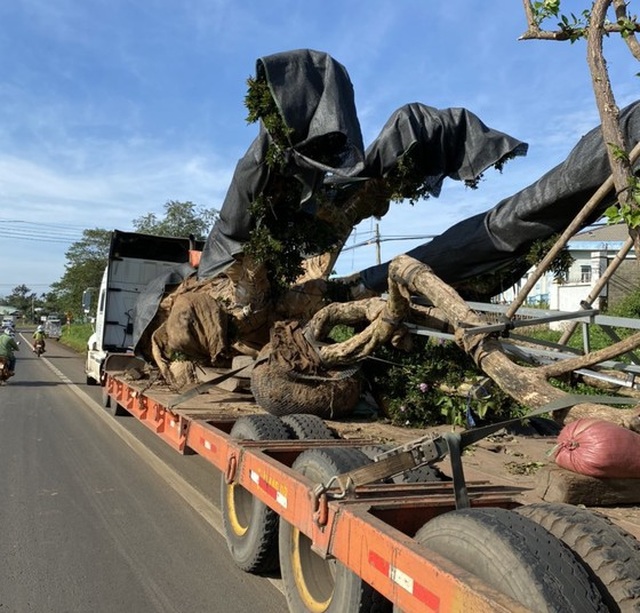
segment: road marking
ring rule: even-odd
[[[40,358],[55,375],[66,384],[73,393],[80,398],[95,415],[118,436],[184,500],[199,515],[220,534],[225,537],[221,511],[209,500],[190,484],[170,466],[148,448],[133,434],[126,429],[98,403],[69,379],[46,358]],[[285,594],[281,579],[265,578],[283,594]]]

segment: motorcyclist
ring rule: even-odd
[[[42,353],[45,353],[46,345],[45,341],[46,335],[43,326],[39,325],[34,332],[32,336],[33,340],[32,348],[35,353],[36,349],[36,345],[40,342],[42,343]]]
[[[0,335],[0,357],[6,358],[8,362],[9,372],[9,376],[13,376],[15,373],[15,368],[16,360],[14,352],[19,350],[19,344],[13,337],[13,331],[7,326]]]

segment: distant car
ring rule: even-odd
[[[60,319],[47,318],[44,324],[44,331],[47,337],[57,340],[61,337],[62,331],[62,325]]]
[[[11,317],[4,317],[2,320],[1,329],[10,328],[13,330],[15,329],[15,322],[13,318]]]

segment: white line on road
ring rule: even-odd
[[[119,423],[99,404],[70,380],[45,357],[40,358],[57,377],[64,382],[75,395],[79,397],[96,416],[118,436],[143,460],[211,526],[224,537],[224,532],[221,512],[215,505],[190,484],[170,466],[155,454],[130,432]],[[284,591],[281,579],[267,578],[283,595]]]

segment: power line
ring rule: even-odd
[[[418,240],[433,239],[437,235],[392,235],[394,236],[377,237],[371,238],[356,244],[345,247],[341,250],[342,252],[351,250],[365,246],[375,245],[379,243],[395,241]]]
[[[55,226],[65,228],[84,229],[84,226],[78,224],[74,224],[55,222],[46,222],[48,223],[30,221],[26,220],[5,218],[0,218],[0,223],[13,223],[29,225],[38,225],[50,228]]]
[[[67,244],[78,241],[82,238],[82,232],[79,232],[81,226],[74,226],[67,224],[35,222],[13,219],[0,219],[0,228],[4,239],[10,239],[32,241],[62,243]]]

